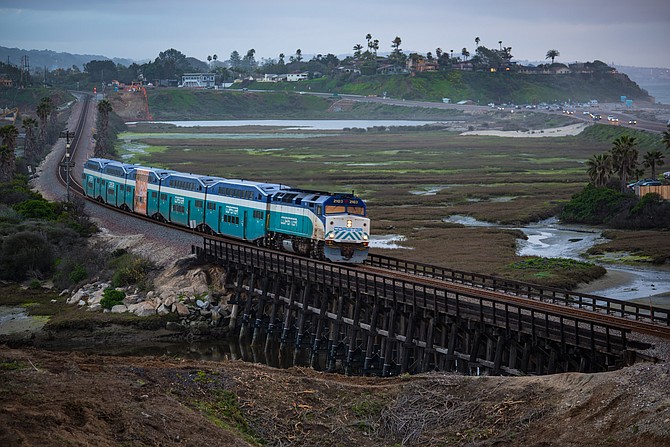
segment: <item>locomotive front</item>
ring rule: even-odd
[[[361,263],[367,258],[370,232],[370,220],[366,216],[366,207],[364,201],[352,194],[340,194],[329,197],[324,204],[324,256],[332,262]]]

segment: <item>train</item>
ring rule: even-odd
[[[353,193],[332,193],[292,188],[282,184],[201,175],[138,165],[102,158],[91,158],[85,163],[82,174],[82,184],[86,197],[130,212],[191,229],[205,234],[228,237],[250,242],[260,246],[288,252],[316,259],[340,263],[363,263],[367,258],[369,249],[370,225],[365,202]]]

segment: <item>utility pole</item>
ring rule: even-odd
[[[59,136],[62,138],[66,138],[66,150],[64,160],[60,163],[60,167],[65,167],[66,177],[66,199],[69,204],[70,200],[70,170],[75,166],[75,162],[70,160],[71,153],[70,152],[70,138],[74,138],[75,133],[67,130],[61,132]]]

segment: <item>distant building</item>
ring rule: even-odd
[[[439,64],[436,59],[430,60],[423,57],[418,57],[414,58],[410,57],[407,60],[407,69],[412,72],[435,72],[439,70]]]
[[[294,82],[298,81],[307,80],[308,78],[308,73],[306,72],[301,72],[299,73],[291,73],[287,74],[286,80],[290,82]]]
[[[199,88],[215,87],[215,74],[211,73],[187,73],[182,76],[181,87]]]

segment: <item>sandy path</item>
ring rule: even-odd
[[[572,125],[556,128],[552,128],[536,130],[522,131],[511,131],[485,130],[469,131],[461,133],[461,135],[481,135],[505,137],[520,138],[532,138],[555,137],[561,137],[577,135],[590,125],[589,123],[577,123]]]

